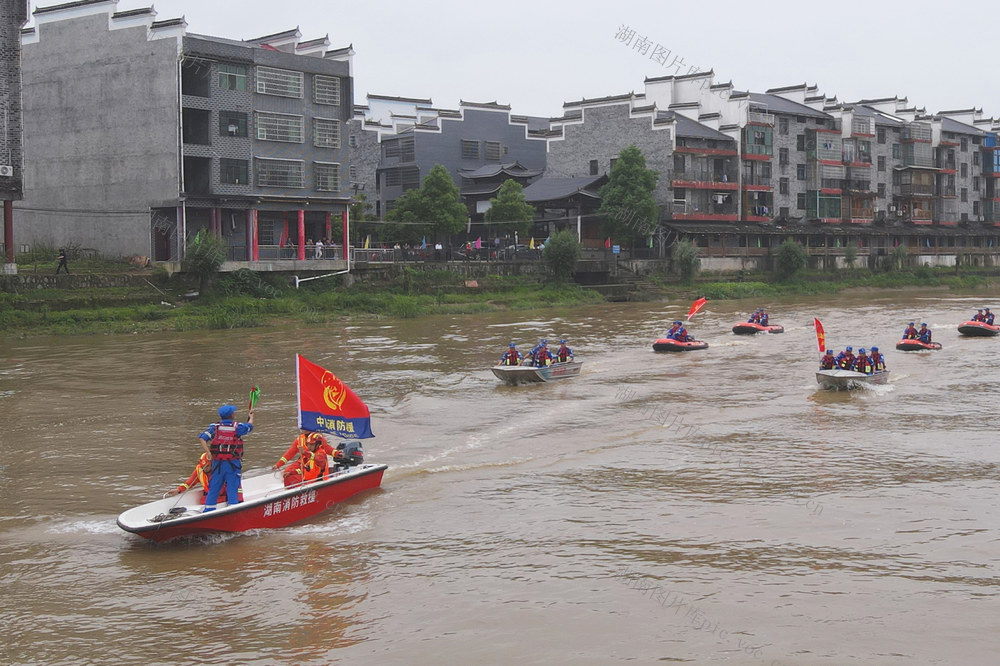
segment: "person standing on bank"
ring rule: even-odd
[[[59,274],[60,269],[65,269],[67,275],[69,274],[66,251],[64,249],[60,249],[57,257],[58,263],[56,271],[56,274]]]
[[[221,489],[224,483],[227,491],[226,497],[228,505],[234,505],[240,502],[243,447],[242,437],[252,432],[254,416],[252,408],[248,414],[248,422],[244,423],[234,421],[236,407],[232,405],[222,405],[218,411],[220,422],[211,424],[199,437],[199,442],[209,457],[212,465],[204,512],[216,510],[216,503]]]

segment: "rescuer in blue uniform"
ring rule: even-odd
[[[919,331],[918,332],[918,339],[922,342],[929,344],[932,342],[932,331],[928,328],[926,323],[922,323]]]
[[[519,351],[517,350],[514,342],[510,342],[509,345],[508,351],[503,354],[500,360],[500,365],[513,366],[517,366],[521,364],[523,357]]]
[[[242,437],[253,431],[253,409],[249,411],[247,423],[235,422],[233,418],[237,408],[232,405],[222,405],[218,411],[220,422],[211,424],[199,437],[199,442],[210,458],[212,466],[209,487],[206,492],[206,501],[204,512],[216,510],[216,504],[222,485],[225,484],[227,491],[227,505],[235,505],[240,501],[243,446]]]

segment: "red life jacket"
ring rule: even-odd
[[[560,362],[566,362],[570,359],[569,349],[565,346],[561,346],[557,352],[557,357]]]
[[[220,460],[241,459],[243,456],[243,442],[237,435],[238,424],[235,422],[231,425],[216,424],[215,434],[210,445],[210,451],[213,458]]]

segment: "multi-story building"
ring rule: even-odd
[[[375,214],[382,218],[406,191],[418,188],[430,169],[439,164],[447,168],[457,186],[466,188],[463,194],[470,206],[470,217],[483,213],[482,206],[477,204],[486,194],[469,183],[470,175],[485,167],[511,168],[515,164],[528,172],[541,172],[545,166],[545,138],[539,135],[547,129],[548,119],[513,115],[509,106],[496,103],[461,102],[458,110],[434,108],[430,100],[374,95],[368,95],[368,106],[359,108],[365,119],[360,126],[365,130],[379,134],[380,157],[375,182]]]
[[[4,203],[4,243],[0,251],[5,256],[5,262],[13,268],[14,257],[13,224],[13,201],[21,199],[23,182],[22,122],[20,36],[20,31],[28,16],[28,0],[0,0],[0,111],[3,115],[4,124],[0,140],[0,198]]]
[[[351,155],[343,132],[352,110],[351,48],[331,49],[327,38],[303,41],[298,29],[244,41],[188,33],[184,19],[157,20],[153,8],[117,12],[117,0],[80,0],[34,11],[35,26],[23,32],[26,176],[25,197],[20,215],[23,232],[36,241],[60,244],[69,240],[111,254],[145,254],[161,261],[181,256],[185,239],[203,227],[226,239],[232,260],[276,259],[279,245],[290,239],[303,259],[306,239],[339,236],[351,193],[347,168]]]

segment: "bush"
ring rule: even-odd
[[[673,268],[675,273],[680,276],[681,280],[686,283],[690,282],[698,272],[700,268],[699,248],[687,238],[675,247],[673,255]]]
[[[222,240],[202,228],[192,240],[188,243],[185,255],[182,261],[182,270],[198,277],[199,281],[199,295],[204,294],[208,281],[220,268],[226,257],[226,247]]]
[[[777,273],[782,280],[787,280],[806,267],[808,260],[808,255],[805,249],[798,243],[791,239],[788,239],[781,244],[777,251],[775,264]]]
[[[853,269],[856,262],[857,256],[857,250],[856,246],[849,242],[848,243],[845,248],[845,252],[844,257],[845,262],[849,268]]]
[[[558,280],[568,280],[573,274],[581,254],[580,245],[574,232],[566,230],[555,233],[545,246],[541,255],[551,271]]]

